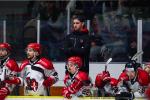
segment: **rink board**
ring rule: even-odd
[[[62,89],[64,86],[64,82],[63,82],[65,75],[65,63],[63,62],[55,62],[53,63],[55,68],[55,69],[58,73],[59,81],[51,87],[50,92],[52,93],[49,93],[53,96],[61,96]],[[105,66],[104,62],[101,62],[97,63],[90,63],[89,68],[89,75],[91,78],[92,83],[95,83],[95,78],[97,74],[101,72],[105,69],[104,66]],[[123,63],[117,64],[113,63],[112,65],[112,63],[108,65],[107,69],[110,73],[111,76],[117,78],[118,78],[120,74],[124,68],[124,64]],[[20,87],[19,91],[19,95],[22,96],[24,96],[23,87]],[[19,64],[20,66],[20,63]]]
[[[62,96],[9,96],[5,99],[8,100],[64,100],[66,99]],[[111,97],[107,98],[106,96],[106,98],[102,97],[96,97],[98,98],[90,97],[86,97],[82,98],[73,98],[70,100],[109,100],[107,99],[111,100],[115,100],[115,98]]]
[[[95,81],[96,75],[101,72],[104,71],[105,67],[105,63],[103,62],[91,63],[90,61],[89,68],[89,75],[91,78],[92,83],[96,82]],[[55,69],[58,73],[59,80],[57,80],[59,81],[52,86],[64,86],[64,82],[63,82],[65,75],[65,62],[54,62],[53,64]],[[107,69],[110,73],[111,77],[118,78],[120,74],[124,68],[125,64],[123,63],[112,63],[108,65]],[[21,63],[18,62],[19,66]]]
[[[89,75],[91,78],[93,84],[95,81],[96,75],[101,72],[104,71],[105,67],[103,66],[105,66],[104,62],[100,62],[96,63],[90,63],[89,66]],[[55,84],[53,85],[56,86],[64,86],[63,79],[64,81],[65,73],[65,64],[64,62],[60,63],[62,62],[55,62],[53,63],[54,65],[55,70],[58,72],[59,81]],[[115,78],[118,78],[120,74],[124,68],[125,64],[121,63],[120,64],[116,63],[118,64],[114,63],[112,63],[108,65],[107,69],[110,73],[111,76]]]
[[[4,100],[69,100],[67,99],[66,99],[61,96],[9,96]],[[115,98],[113,97],[86,97],[82,98],[73,98],[70,100],[115,100]],[[137,98],[134,100],[146,100],[142,98],[141,98]]]

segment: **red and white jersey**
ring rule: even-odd
[[[103,71],[103,72],[98,74],[96,77],[95,82],[95,86],[100,90],[101,94],[101,96],[107,96],[105,95],[110,96],[111,96],[115,94],[115,90],[117,86],[118,82],[118,80],[114,78],[110,77],[110,75],[108,71]]]
[[[46,59],[47,58],[40,58],[40,59],[34,62],[30,62],[29,60],[25,60],[21,65],[20,67],[21,75],[21,84],[24,85],[25,95],[48,95],[48,87],[52,85],[58,81],[58,75],[54,68],[52,63],[51,61]],[[46,82],[51,85],[47,86],[46,86],[42,83]],[[49,79],[51,80],[48,80]]]
[[[148,73],[144,70],[140,68],[138,68],[136,73],[137,73],[135,77],[134,81],[138,82],[140,86],[148,86],[148,85],[150,82],[150,77]],[[121,75],[120,75],[118,80],[121,81],[122,80],[126,81],[130,81],[129,77],[126,72],[125,70],[122,74],[121,72]]]
[[[18,65],[15,60],[11,59],[9,57],[4,60],[0,60],[0,89],[4,87],[6,87],[10,90],[8,91],[11,92],[15,86],[16,85],[10,84],[9,84],[5,81],[10,77],[18,75],[17,74],[18,69]]]
[[[67,98],[74,96],[78,96],[76,97],[83,96],[89,96],[91,95],[91,91],[90,90],[92,86],[90,79],[87,73],[80,71],[78,71],[71,77],[69,73],[68,72],[65,76],[64,83],[66,86],[66,88],[65,86],[62,92],[63,96]]]
[[[119,80],[119,82],[118,86],[120,87],[124,87],[123,84],[119,84],[123,82],[122,81],[126,82],[127,85],[125,85],[129,87],[126,89],[127,91],[132,90],[130,91],[134,92],[135,97],[143,97],[144,91],[146,87],[147,87],[150,82],[150,78],[147,72],[140,68],[138,68],[136,73],[137,73],[134,79],[132,80],[130,80],[128,75],[127,75],[126,71],[122,73],[121,74],[118,80]]]

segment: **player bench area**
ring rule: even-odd
[[[63,81],[65,74],[65,62],[54,62],[54,65],[55,69],[58,73],[59,81],[51,87],[50,88],[50,92],[51,96],[62,96],[61,91],[62,93],[62,89],[64,85]],[[104,70],[104,67],[105,63],[104,62],[102,63],[90,63],[89,70],[90,68],[89,75],[91,77],[92,83],[94,83],[96,75]],[[110,72],[111,76],[118,78],[119,75],[123,69],[124,68],[124,64],[109,64],[108,69]],[[24,91],[22,86],[20,86],[19,89],[19,94],[20,96],[24,96]],[[20,65],[20,61],[18,64]],[[116,69],[118,70],[116,73]]]

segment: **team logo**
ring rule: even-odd
[[[31,79],[28,77],[26,78],[27,84],[27,88],[26,86],[27,90],[30,90],[37,91],[38,87],[38,81],[37,83],[35,79]]]

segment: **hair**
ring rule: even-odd
[[[77,11],[75,12],[74,13],[72,17],[74,19],[72,20],[77,19],[82,22],[84,22],[86,20],[84,14],[83,13],[78,11],[77,13]]]

